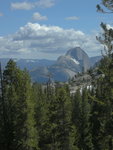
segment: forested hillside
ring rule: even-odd
[[[53,88],[48,82],[46,88],[42,88],[39,84],[31,82],[29,75],[26,70],[23,71],[18,68],[13,60],[9,61],[3,73],[1,71],[1,82],[0,121],[1,121],[0,128],[0,149],[3,150],[61,150],[112,150],[113,130],[113,90],[113,56],[111,52],[109,55],[105,55],[102,60],[99,66],[98,71],[102,71],[102,75],[97,79],[92,79],[92,88],[88,89],[87,88],[82,89],[78,89],[75,94],[70,94],[68,85],[59,86],[59,85]]]

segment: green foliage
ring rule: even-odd
[[[97,11],[102,12],[102,13],[113,13],[113,1],[112,0],[101,0],[102,2],[101,2],[102,3],[97,5]],[[106,11],[105,8],[107,9]],[[103,6],[104,6],[104,9]],[[108,11],[107,11],[108,10]]]
[[[61,88],[60,90],[59,88],[56,94],[56,115],[55,113],[56,122],[55,122],[57,130],[57,137],[58,149],[62,149],[65,150],[63,149],[67,150],[70,149],[69,135],[70,133],[70,121],[71,117],[70,104],[70,100],[68,96],[68,94],[67,94],[65,89]]]
[[[45,92],[43,91],[41,86],[35,83],[33,86],[33,90],[35,103],[36,104],[35,109],[35,113],[36,127],[39,134],[39,148],[42,150],[46,150],[44,149],[49,150],[50,148],[50,127],[48,115],[50,113],[48,112],[49,102],[47,98],[47,93],[43,93]]]
[[[1,120],[0,129],[0,149],[5,150],[65,150],[112,150],[113,148],[112,144],[113,140],[113,56],[110,50],[103,58],[101,62],[97,71],[103,74],[105,76],[101,76],[93,82],[91,91],[86,88],[81,89],[76,91],[75,95],[70,95],[70,91],[67,85],[60,87],[55,88],[50,85],[44,87],[36,83],[32,84],[28,73],[26,70],[22,71],[16,65],[16,63],[11,60],[8,63],[4,71],[3,76],[3,82],[1,94],[0,99],[0,122]]]
[[[12,60],[10,60],[7,65],[4,71],[3,76],[3,91],[5,107],[5,119],[3,128],[4,130],[4,136],[3,140],[4,146],[3,150],[23,149],[25,150],[26,149],[37,148],[37,140],[35,143],[36,137],[35,123],[34,116],[34,104],[32,100],[32,91],[30,79],[27,72],[26,71],[22,71],[17,67],[15,62]]]
[[[101,36],[97,38],[100,42],[100,43],[104,45],[104,49],[103,58],[100,63],[99,67],[99,71],[101,72],[103,76],[99,78],[96,82],[96,91],[94,97],[99,100],[97,101],[100,103],[98,103],[95,101],[93,101],[92,110],[92,122],[93,128],[92,132],[93,138],[93,143],[95,147],[95,149],[111,150],[113,149],[113,131],[112,133],[113,127],[112,125],[113,121],[113,85],[112,87],[113,83],[113,29],[108,27],[106,24],[102,23],[101,22],[101,26],[103,30],[103,32]],[[111,0],[102,0],[101,6],[102,5],[109,11],[107,11],[104,9],[99,5],[97,5],[97,9],[102,12],[106,13],[113,13],[113,1]]]
[[[77,129],[77,133],[78,137],[77,141],[75,137],[75,142],[80,150],[84,149],[85,150],[91,150],[93,149],[92,138],[91,132],[90,119],[90,105],[88,101],[88,92],[85,88],[80,95],[79,89],[75,95],[74,100],[73,111],[73,115],[72,119],[74,124]]]

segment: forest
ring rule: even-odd
[[[93,78],[90,90],[86,87],[82,89],[78,89],[75,94],[70,94],[70,91],[68,85],[59,86],[59,85],[54,88],[48,83],[45,89],[40,84],[32,82],[29,75],[28,71],[19,69],[14,61],[10,60],[4,70],[5,71],[0,70],[0,136],[0,150],[113,150],[113,52],[113,29],[108,29],[106,24],[102,23],[101,24],[103,31],[101,36],[96,39],[102,44],[104,44],[103,58],[98,65],[97,74],[99,73],[101,75],[97,78]],[[113,4],[112,0],[103,0],[103,5],[111,11]],[[98,11],[104,12],[100,5],[97,5]],[[93,70],[89,70],[90,75]]]

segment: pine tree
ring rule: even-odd
[[[83,89],[82,93],[80,95],[79,89],[76,93],[74,98],[73,113],[73,118],[72,116],[73,122],[77,130],[77,136],[79,137],[75,137],[75,142],[77,146],[80,150],[93,150],[92,137],[91,132],[90,115],[90,105],[88,101],[88,93],[86,89]]]
[[[6,128],[7,130],[6,122],[6,118],[7,120],[5,105],[4,100],[3,85],[3,76],[2,72],[1,63],[0,64],[0,123],[1,121],[0,126],[0,149],[1,149],[5,150],[6,148],[6,141],[7,133]]]
[[[73,138],[75,138],[74,142],[77,147],[79,147],[79,146],[80,140],[79,142],[80,134],[79,129],[80,123],[80,119],[81,121],[80,116],[81,118],[80,109],[82,99],[81,94],[79,89],[78,89],[73,97],[72,102],[72,122],[75,128],[76,132],[74,136],[76,136]]]
[[[72,131],[71,118],[71,102],[69,96],[69,94],[66,87],[62,87],[62,88],[57,89],[56,93],[56,97],[55,101],[54,101],[51,109],[52,109],[51,121],[52,125],[52,135],[54,135],[54,139],[56,144],[56,149],[61,150],[69,150],[73,148],[74,146],[72,142],[72,133],[71,135]]]
[[[103,56],[104,56],[103,59],[100,64],[99,68],[103,74],[104,76],[99,84],[104,85],[102,88],[101,98],[100,99],[104,104],[104,111],[103,116],[102,116],[105,122],[104,128],[105,136],[104,143],[106,143],[106,149],[113,149],[113,131],[112,133],[113,128],[112,124],[113,120],[113,75],[113,44],[112,46],[113,38],[113,31],[112,29],[108,29],[106,25],[102,23],[101,26],[103,30],[103,32],[102,36],[97,39],[100,41],[103,45],[104,43],[105,48],[105,52]]]
[[[49,118],[48,113],[49,115],[48,110],[49,100],[47,98],[47,93],[45,93],[40,84],[39,86],[36,82],[33,86],[34,99],[36,104],[35,111],[36,127],[38,131],[39,135],[39,148],[42,150],[50,150],[50,129]]]
[[[112,126],[113,122],[113,88],[113,69],[113,30],[112,28],[108,28],[106,24],[102,23],[101,22],[101,26],[103,30],[103,35],[102,33],[101,37],[97,38],[104,46],[105,51],[103,60],[102,60],[100,64],[99,69],[101,69],[102,73],[104,74],[103,81],[100,82],[101,85],[104,85],[101,91],[102,91],[100,100],[104,103],[104,112],[102,117],[101,117],[104,121],[104,137],[105,137],[104,141],[105,145],[104,149],[112,150],[113,148],[113,124]],[[97,5],[97,10],[103,13],[113,13],[113,1],[111,0],[102,0],[101,4],[99,5]],[[106,9],[106,10],[102,8],[103,5]]]
[[[24,140],[25,144],[25,149],[28,150],[38,150],[39,148],[39,141],[38,130],[36,128],[35,112],[35,109],[36,103],[33,97],[33,89],[32,89],[30,77],[27,71],[26,70],[22,73],[24,74],[23,77],[23,86],[24,84],[23,91],[23,98],[25,98],[27,110],[26,108],[26,118],[25,122],[26,134],[27,135],[25,141]]]
[[[91,115],[90,119],[91,125],[92,143],[93,143],[94,150],[101,150],[105,148],[105,140],[104,142],[105,137],[104,133],[105,119],[103,116],[105,115],[103,115],[104,113],[104,108],[105,106],[103,102],[102,101],[102,88],[100,83],[98,80],[98,86],[96,87],[96,91],[94,90],[95,92],[94,93],[92,92],[90,93],[91,107]]]
[[[10,60],[7,65],[5,71],[4,69],[3,80],[3,85],[4,99],[6,115],[7,119],[6,117],[5,129],[7,133],[6,134],[5,136],[6,148],[4,148],[8,150],[12,149],[12,150],[16,148],[21,147],[21,138],[20,140],[19,136],[22,133],[21,126],[19,126],[20,121],[21,121],[19,113],[20,114],[21,114],[19,108],[20,106],[18,104],[18,98],[19,98],[17,93],[16,90],[18,86],[19,82],[19,75],[20,77],[22,72],[17,68],[17,67],[15,63],[11,60]],[[17,119],[18,116],[18,121]],[[23,123],[23,120],[22,121]]]
[[[36,137],[37,136],[35,128],[34,113],[34,104],[32,100],[32,92],[31,83],[28,75],[25,71],[21,71],[16,65],[16,63],[12,60],[10,60],[7,65],[4,71],[3,76],[3,87],[5,110],[6,115],[5,130],[6,131],[4,137],[5,135],[5,146],[4,150],[11,150],[16,149],[25,150],[25,149],[29,150],[33,149],[37,149],[38,146],[37,145],[38,143]]]
[[[98,4],[97,7],[97,11],[104,13],[113,13],[113,1],[111,0],[101,0],[101,4]],[[103,8],[104,5],[105,8]],[[107,8],[107,10],[104,9]]]

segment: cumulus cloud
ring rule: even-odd
[[[64,29],[60,27],[56,26],[52,26],[42,25],[35,23],[36,24],[30,23],[27,24],[19,29],[15,34],[5,37],[0,37],[0,45],[1,45],[0,49],[0,53],[5,55],[9,54],[13,55],[12,54],[16,57],[22,56],[25,58],[43,58],[54,59],[63,54],[66,53],[67,50],[74,47],[79,46],[84,50],[90,55],[98,55],[100,51],[102,48],[101,46],[95,38],[95,35],[87,35],[81,31],[72,29]],[[54,52],[54,56],[53,54]]]
[[[113,30],[113,26],[112,26],[109,24],[106,25],[108,30],[111,29]]]
[[[41,21],[44,20],[48,20],[47,16],[42,16],[40,13],[36,12],[34,13],[32,19],[33,17],[33,20]]]
[[[25,2],[20,2],[22,3],[18,2],[15,2],[17,3],[12,3],[11,6],[12,9],[19,10],[19,9],[22,10],[29,10],[34,8],[35,7],[33,3]]]
[[[54,6],[55,2],[55,0],[40,0],[34,4],[36,4],[36,6],[41,7],[48,8]]]
[[[65,18],[65,20],[79,20],[79,18],[75,16],[72,16]]]
[[[27,2],[29,1],[25,2],[27,1],[21,2],[17,2],[11,3],[11,8],[15,10],[30,10],[34,8],[39,8],[39,7],[43,8],[47,8],[51,7],[55,4],[55,0],[39,0],[35,2]]]

